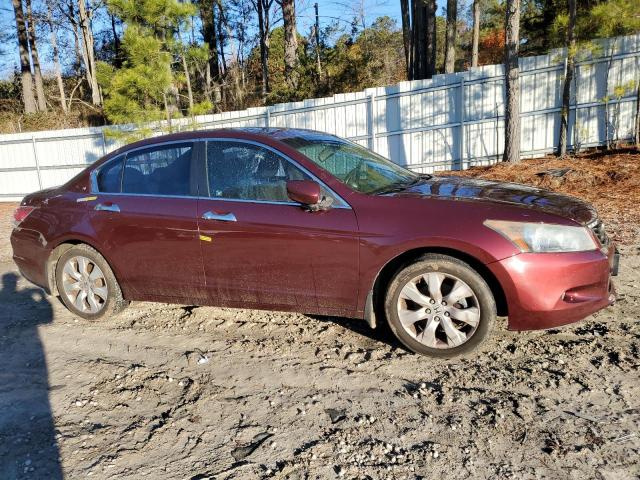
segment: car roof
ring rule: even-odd
[[[213,129],[189,131],[158,136],[138,141],[124,146],[111,153],[109,157],[125,152],[132,149],[147,146],[168,142],[187,141],[195,139],[218,138],[234,138],[262,142],[285,141],[292,138],[307,140],[318,140],[330,138],[336,139],[334,135],[323,132],[308,129],[288,128],[250,127],[243,127],[241,128],[227,128]]]

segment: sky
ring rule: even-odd
[[[376,18],[386,15],[396,20],[397,24],[401,26],[400,7],[400,0],[296,0],[296,11],[298,22],[298,30],[303,35],[308,34],[312,25],[315,21],[314,3],[318,2],[321,28],[332,24],[336,24],[343,27],[346,32],[350,32],[352,19],[363,11],[366,24],[370,25]],[[0,0],[0,78],[7,78],[19,65],[17,41],[15,34],[15,19],[11,0]],[[47,35],[39,44],[40,59],[45,75],[53,71],[51,52],[48,46],[48,31],[44,30],[40,35]],[[63,70],[71,65],[71,57],[64,55],[65,50],[72,53],[72,48],[65,49],[63,45],[61,49]],[[98,32],[107,30],[108,25],[97,21],[93,29]],[[438,8],[438,14],[442,14],[446,4],[446,0],[437,0]],[[34,0],[34,5],[38,4],[38,0]]]

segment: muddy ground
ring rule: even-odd
[[[292,478],[465,478],[632,479],[640,476],[640,320],[640,250],[636,244],[625,245],[617,285],[621,298],[616,305],[574,326],[543,332],[513,333],[501,322],[482,354],[470,359],[440,361],[409,354],[383,331],[370,331],[362,321],[295,314],[135,303],[119,317],[96,324],[72,317],[55,298],[48,298],[21,278],[10,260],[8,206],[0,206],[0,478],[140,478],[215,479]]]

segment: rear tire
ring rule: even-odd
[[[389,326],[398,340],[413,352],[433,357],[448,358],[464,354],[475,350],[491,331],[497,316],[495,300],[489,287],[482,277],[466,263],[456,258],[439,254],[426,254],[417,261],[399,270],[389,284],[385,299],[385,313]]]
[[[63,303],[74,314],[88,320],[98,320],[104,317],[118,314],[128,306],[129,302],[124,299],[119,285],[107,261],[93,248],[84,244],[73,247],[63,253],[56,265],[55,279],[58,292]]]

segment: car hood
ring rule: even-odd
[[[479,201],[506,204],[538,210],[564,217],[582,224],[587,224],[593,221],[597,216],[595,209],[589,204],[574,197],[560,194],[521,184],[491,181],[457,176],[432,176],[402,191],[388,194],[397,197],[418,197],[437,198],[466,201]]]

